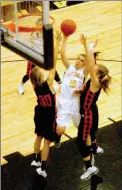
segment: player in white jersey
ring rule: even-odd
[[[73,92],[77,89],[81,88],[82,84],[83,86],[84,81],[88,74],[88,68],[86,63],[85,65],[85,56],[84,54],[80,54],[77,58],[76,61],[75,66],[72,64],[70,64],[65,52],[66,52],[66,44],[68,37],[69,36],[64,36],[62,41],[61,52],[61,58],[63,63],[67,70],[66,71],[64,75],[63,80],[61,86],[61,91],[60,95],[58,99],[57,106],[57,126],[56,131],[59,138],[55,141],[55,146],[57,149],[60,145],[60,139],[61,135],[65,133],[66,128],[69,124],[70,123],[70,119],[71,117],[74,125],[74,126],[78,127],[80,119],[80,115],[79,108],[80,108],[79,101],[79,96],[73,96]]]

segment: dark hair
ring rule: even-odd
[[[41,76],[40,68],[36,67],[35,67],[31,70],[30,74],[30,78],[31,82],[34,86],[35,87],[42,83]]]
[[[93,55],[94,53],[95,64],[98,64],[96,63],[96,59],[97,59],[100,52],[94,52]]]
[[[109,87],[109,86],[111,82],[111,76],[109,76],[109,71],[107,67],[101,64],[98,64],[98,68],[99,80],[101,87],[104,91],[106,94],[110,88]]]

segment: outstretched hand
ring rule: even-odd
[[[94,43],[94,48],[97,46],[99,39],[96,39]]]
[[[99,40],[97,38],[95,41],[90,43],[90,49],[94,49],[97,45]]]
[[[87,39],[85,35],[83,34],[81,34],[80,37],[80,41],[85,47],[86,43],[86,39]]]
[[[56,41],[60,43],[62,39],[62,35],[60,31],[57,30],[54,36],[56,40]]]

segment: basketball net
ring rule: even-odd
[[[19,16],[18,17],[18,31],[17,40],[24,44],[29,46],[31,48],[39,53],[44,54],[43,49],[43,38],[42,34],[43,30],[43,26],[42,24],[38,27],[37,28],[36,23],[38,19],[42,19],[42,14],[40,13],[32,13],[34,14],[30,14]],[[15,32],[16,28],[15,24],[15,20],[14,20],[7,22],[3,23],[3,26],[7,27],[10,31]],[[55,21],[53,17],[50,16],[49,18],[50,24],[54,24]]]

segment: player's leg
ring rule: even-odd
[[[47,113],[45,116],[44,121],[45,119],[45,124],[43,126],[44,143],[44,145],[42,150],[41,159],[42,157],[41,167],[37,168],[36,170],[38,174],[44,177],[48,176],[47,175],[46,171],[47,167],[47,163],[50,147],[50,143],[53,142],[54,142],[55,136],[56,120],[56,114],[51,112],[52,113]],[[51,115],[50,116],[47,121],[47,115]]]
[[[38,174],[44,177],[47,177],[46,169],[47,167],[47,161],[49,153],[50,146],[49,148],[50,145],[50,141],[46,139],[44,139],[44,145],[42,151],[41,157],[42,159],[41,166],[38,168],[36,170]]]
[[[79,112],[79,108],[78,104],[74,104],[77,105],[74,110],[74,114],[72,114],[72,120],[75,128],[76,127],[78,129],[80,122],[80,121],[82,118]],[[87,148],[88,149],[90,153],[91,161],[92,166],[94,166],[95,162],[94,157],[92,150],[91,139],[90,135],[89,135],[86,140],[86,144]],[[86,169],[84,165],[83,169],[85,172]]]
[[[19,94],[23,95],[24,93],[24,85],[29,79],[29,75],[27,74],[25,75],[24,75],[20,84],[18,88],[18,90]]]
[[[85,169],[86,169],[84,173],[82,174],[80,178],[83,180],[88,180],[90,177],[98,172],[98,168],[94,166],[92,166],[91,157],[91,152],[89,148],[86,144],[86,139],[89,146],[91,146],[91,140],[89,134],[87,134],[87,137],[84,129],[85,125],[84,124],[84,118],[83,118],[80,123],[78,130],[77,141],[77,145],[81,154],[82,157],[84,161]],[[85,138],[84,136],[85,134]]]
[[[41,166],[41,159],[40,150],[41,142],[42,138],[39,136],[37,136],[34,143],[34,156],[33,160],[31,164],[31,166],[37,166],[37,167]]]
[[[57,126],[56,129],[56,135],[54,143],[55,148],[59,148],[61,145],[61,136],[65,133],[66,129],[66,126]]]
[[[97,105],[93,110],[93,116],[95,119],[93,121],[93,126],[91,130],[91,135],[90,133],[91,136],[92,148],[94,155],[101,154],[105,151],[99,146],[98,146],[97,142],[96,137],[98,133],[98,125],[99,117]]]
[[[55,121],[57,121],[56,134],[57,134],[55,140],[54,144],[55,148],[59,148],[61,144],[61,137],[65,132],[67,127],[70,123],[70,114],[63,113],[63,109],[62,109],[58,112],[57,116],[57,120]]]
[[[41,142],[43,135],[42,137],[43,132],[41,127],[40,126],[41,121],[40,110],[39,106],[35,106],[34,121],[35,125],[35,129],[34,133],[37,135],[34,143],[34,158],[31,164],[33,166],[39,166],[41,165],[41,161],[40,150]]]
[[[26,75],[24,75],[24,77],[22,79],[21,83],[18,88],[18,90],[19,94],[23,95],[24,93],[24,85],[29,79],[29,75],[33,67],[34,69],[35,65],[34,65],[29,61],[27,61],[27,66]]]
[[[57,116],[56,121],[57,125],[56,130],[57,138],[56,136],[55,142],[54,144],[56,148],[59,148],[61,144],[61,137],[63,133],[64,135],[67,126],[70,124],[70,108],[69,103],[68,105],[69,100],[64,99],[60,97],[59,96],[57,103]]]
[[[78,112],[73,112],[75,113],[71,115],[71,117],[74,127],[76,127],[78,129],[81,117],[80,112],[79,114],[79,110]]]

